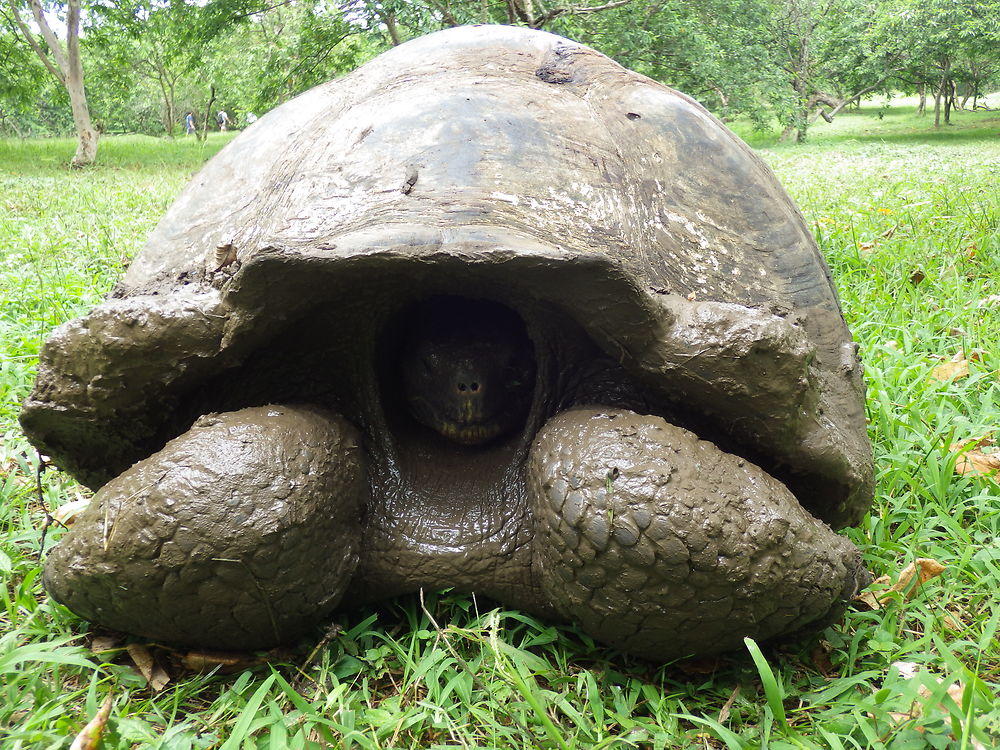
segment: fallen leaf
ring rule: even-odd
[[[195,672],[207,672],[216,671],[222,674],[239,671],[266,663],[268,659],[268,654],[258,654],[251,652],[194,651],[175,654],[184,670]]]
[[[741,688],[738,683],[721,709],[717,720],[719,724],[724,724],[728,721],[732,707],[740,693]]]
[[[216,273],[236,262],[238,259],[238,252],[234,243],[230,242],[225,242],[220,244],[216,247],[214,255],[215,267],[213,273]]]
[[[972,438],[959,441],[948,446],[950,452],[959,454],[955,464],[955,473],[961,475],[993,475],[1000,470],[1000,452],[996,451],[994,442],[990,434],[979,438]]]
[[[942,616],[942,621],[950,630],[958,632],[963,631],[965,628],[956,613],[946,610]]]
[[[98,750],[110,713],[113,702],[112,694],[108,694],[97,714],[77,735],[69,750]]]
[[[950,360],[932,369],[931,376],[934,380],[945,381],[955,380],[969,375],[969,360],[965,357],[964,352],[960,351]]]
[[[911,273],[909,277],[910,281],[914,284],[919,284],[927,278],[925,274],[922,270],[918,269]]]
[[[810,655],[813,665],[824,677],[832,677],[837,676],[838,672],[831,662],[830,655],[832,649],[831,645],[825,641],[821,641],[818,645],[811,650]]]
[[[90,499],[86,498],[81,498],[63,504],[54,511],[52,515],[53,521],[67,527],[71,525],[82,511],[90,505]]]
[[[933,716],[927,716],[929,710],[937,709],[947,716],[952,712],[943,704],[932,706],[914,701],[908,712],[889,712],[890,719],[897,725],[912,721],[916,722],[914,728],[917,732],[925,733],[926,727],[921,724],[920,719],[936,721],[937,717]],[[892,665],[904,680],[920,680],[916,693],[924,699],[931,698],[932,691],[927,685],[928,680],[939,686],[944,683],[942,679],[929,674],[927,678],[921,675],[927,671],[914,662],[896,661]],[[946,692],[958,707],[961,707],[966,687],[961,681],[957,680],[948,685]],[[986,746],[970,735],[968,746],[974,750],[986,750]]]
[[[692,302],[697,300],[697,294],[694,290],[687,295],[687,300]]]
[[[977,307],[991,307],[1000,305],[1000,294],[994,294],[979,300],[976,304]]]
[[[858,243],[858,246],[861,251],[870,251],[878,244],[874,241],[869,242],[864,242]]]
[[[156,661],[150,649],[141,644],[131,643],[126,648],[137,669],[146,681],[149,687],[155,692],[162,690],[170,681],[170,677],[166,672]]]
[[[926,582],[940,575],[945,570],[946,566],[930,558],[918,558],[901,571],[895,583],[877,593],[869,589],[858,594],[854,599],[864,603],[874,610],[879,610],[898,593],[902,593],[904,600],[910,600]],[[890,576],[884,575],[875,580],[870,586],[875,587],[887,586],[891,581]],[[910,586],[916,573],[917,579],[915,584]]]
[[[102,635],[93,637],[90,646],[91,652],[98,655],[107,653],[122,649],[123,638],[120,636]]]
[[[976,243],[971,243],[966,249],[965,253],[965,257],[970,260],[974,259],[977,253],[978,249]]]

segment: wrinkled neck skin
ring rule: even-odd
[[[476,592],[526,610],[549,612],[532,574],[530,542],[534,532],[528,508],[525,472],[528,453],[537,430],[553,415],[585,396],[588,372],[598,362],[617,370],[575,326],[553,311],[531,308],[521,311],[534,364],[530,404],[516,427],[485,443],[467,445],[450,439],[412,418],[394,374],[399,359],[398,338],[391,320],[374,339],[372,371],[359,373],[358,386],[372,382],[378,385],[357,416],[368,438],[370,500],[364,516],[360,562],[352,586],[355,600],[367,601],[420,589],[435,590],[448,587]]]

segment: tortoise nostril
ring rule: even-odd
[[[478,391],[480,387],[478,383],[474,382],[473,382],[470,387],[470,388],[473,392],[477,392]]]
[[[462,392],[466,391],[467,387],[465,383],[461,383],[459,384],[458,385],[458,390]]]

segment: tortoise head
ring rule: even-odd
[[[531,343],[520,318],[509,309],[498,303],[454,297],[436,297],[417,305],[410,311],[398,364],[403,396],[410,414],[423,425],[460,444],[479,445],[511,432],[522,424],[529,408],[534,387],[535,369]]]

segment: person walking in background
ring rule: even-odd
[[[195,124],[193,114],[190,110],[186,115],[185,120],[185,126],[186,134],[191,135],[195,134]]]
[[[217,114],[217,121],[219,128],[221,132],[226,132],[230,123],[229,115],[223,110],[219,110]]]

